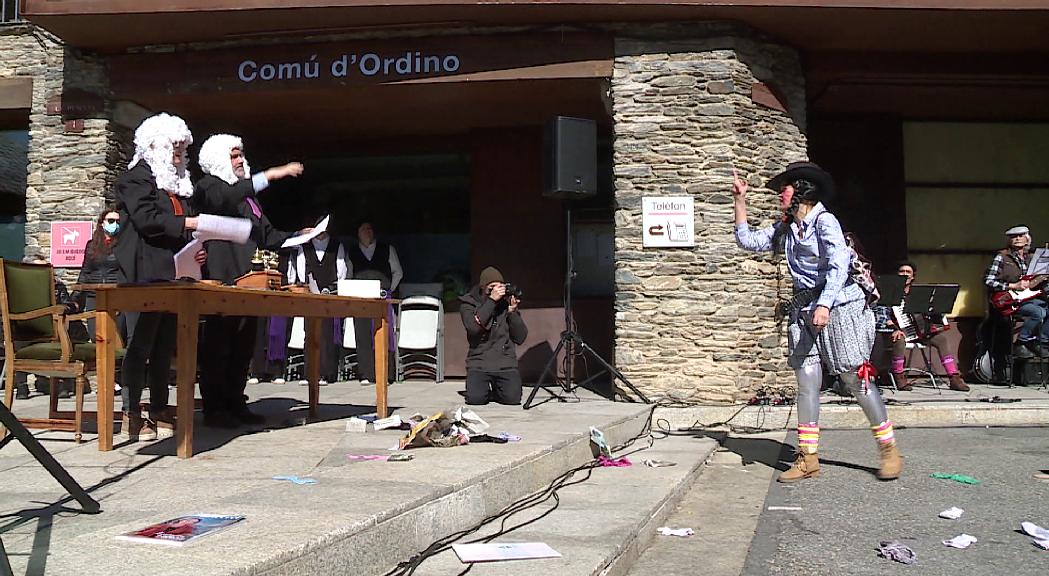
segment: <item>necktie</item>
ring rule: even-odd
[[[250,197],[246,197],[245,199],[252,211],[256,218],[260,218],[262,216],[262,212],[258,204],[254,198]]]

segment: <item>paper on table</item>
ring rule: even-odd
[[[202,279],[201,266],[196,262],[195,257],[196,253],[202,248],[202,244],[201,240],[195,238],[188,243],[178,252],[174,255],[175,273],[175,279],[190,278],[198,281]]]
[[[562,555],[545,543],[539,542],[532,543],[499,543],[453,544],[452,547],[462,563],[550,558],[558,558]]]
[[[234,242],[238,244],[245,244],[249,237],[251,229],[251,221],[245,218],[237,218],[207,214],[202,214],[197,217],[197,228],[193,236],[201,241],[216,240],[224,240]]]
[[[286,248],[298,246],[307,242],[325,232],[329,222],[330,216],[326,216],[320,223],[312,229],[309,233],[297,236],[293,236],[284,242],[281,247]]]
[[[1045,248],[1037,248],[1032,258],[1027,271],[1027,275],[1049,274],[1049,251]]]

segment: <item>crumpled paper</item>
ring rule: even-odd
[[[929,476],[938,479],[947,479],[966,484],[978,485],[982,482],[968,475],[940,473],[934,473]]]
[[[957,507],[952,507],[948,509],[941,512],[938,516],[945,519],[952,519],[952,520],[960,518],[964,512],[964,510]]]
[[[944,545],[955,548],[964,549],[977,542],[979,540],[975,537],[964,533],[949,540],[942,541]]]
[[[1031,536],[1033,545],[1045,550],[1049,550],[1049,530],[1046,529],[1030,522],[1021,522],[1021,531],[1029,536]]]
[[[906,564],[912,564],[916,563],[916,554],[912,549],[898,541],[881,541],[878,550],[879,556],[898,562]]]
[[[315,479],[309,478],[301,478],[297,476],[291,475],[286,476],[282,475],[283,476],[276,476],[272,477],[273,480],[284,481],[289,481],[294,483],[298,485],[305,485],[318,483]]]
[[[667,536],[672,536],[685,537],[692,536],[694,533],[693,529],[689,528],[672,528],[664,526],[657,529],[660,535]]]

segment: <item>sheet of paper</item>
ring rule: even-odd
[[[1049,274],[1049,251],[1045,248],[1037,248],[1032,258],[1027,271],[1027,275]]]
[[[543,542],[533,542],[531,543],[499,543],[453,544],[452,546],[459,559],[464,563],[499,561],[547,558],[560,558],[562,555]]]
[[[251,221],[244,218],[237,218],[207,214],[202,214],[197,217],[198,222],[194,237],[202,241],[215,240],[222,240],[229,241],[239,244],[245,244],[249,237],[251,229]]]
[[[189,278],[200,281],[202,278],[201,266],[195,261],[195,254],[203,247],[201,239],[196,238],[187,243],[183,249],[174,255],[175,273],[175,279]]]
[[[317,226],[312,229],[309,233],[297,236],[293,236],[284,242],[281,247],[286,248],[298,246],[307,242],[325,232],[329,223],[330,216],[326,216]]]

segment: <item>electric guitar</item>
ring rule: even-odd
[[[1016,312],[1026,301],[1042,296],[1046,291],[1042,288],[1037,288],[1049,278],[1049,275],[1037,275],[1035,276],[1025,276],[1020,279],[1029,280],[1029,288],[1025,290],[1005,290],[996,292],[992,294],[990,299],[992,306],[1004,316],[1010,316]]]

